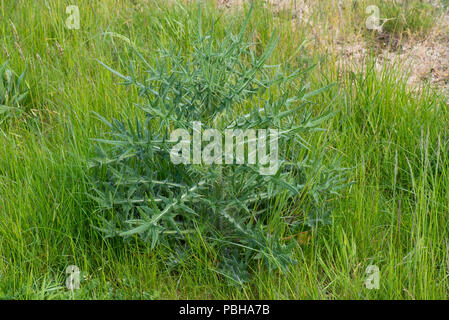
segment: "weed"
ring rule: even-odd
[[[6,62],[0,66],[0,119],[4,120],[5,119],[19,116],[24,110],[24,106],[29,93],[24,81],[25,71],[23,71],[21,75],[17,76],[15,72],[8,68],[8,63]]]
[[[256,56],[250,42],[244,39],[251,10],[238,34],[225,37],[222,41],[217,41],[211,32],[203,34],[200,14],[192,52],[190,56],[170,49],[162,50],[156,66],[152,66],[137,52],[149,75],[142,81],[136,77],[134,64],[130,64],[130,76],[125,76],[106,66],[112,72],[124,80],[126,85],[136,86],[145,102],[138,104],[145,115],[145,121],[135,120],[135,124],[118,120],[108,121],[101,117],[111,131],[108,139],[99,139],[98,156],[92,162],[95,174],[92,197],[102,209],[99,218],[103,223],[99,228],[108,237],[120,236],[126,239],[137,235],[153,248],[162,243],[168,245],[185,243],[186,234],[197,233],[206,240],[214,243],[222,260],[217,267],[220,273],[240,284],[247,278],[247,267],[253,260],[260,260],[272,269],[286,270],[293,263],[292,248],[297,245],[296,241],[282,241],[300,232],[306,226],[312,226],[326,220],[330,211],[328,198],[344,185],[343,170],[335,164],[327,166],[319,149],[326,147],[309,144],[305,139],[311,132],[320,130],[319,125],[331,117],[331,112],[315,117],[307,108],[312,97],[324,91],[326,87],[310,91],[307,84],[297,87],[295,80],[302,78],[307,70],[295,70],[287,74],[282,72],[280,67],[266,65],[276,45],[277,37],[273,34],[264,52]],[[191,123],[199,119],[206,128],[216,128],[220,130],[275,129],[280,133],[278,169],[270,175],[261,174],[260,164],[199,165],[175,164],[170,160],[170,150],[174,146],[168,133],[175,128],[195,129]]]

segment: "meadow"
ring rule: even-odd
[[[4,89],[12,78],[15,91],[0,102],[0,297],[4,299],[447,299],[449,295],[448,273],[449,269],[449,137],[447,132],[449,116],[449,72],[440,74],[438,84],[430,76],[413,83],[409,81],[412,76],[399,61],[378,60],[381,52],[397,52],[404,41],[422,41],[438,30],[436,40],[449,49],[449,27],[439,25],[447,16],[448,1],[432,3],[417,1],[312,1],[303,12],[291,4],[280,8],[256,1],[252,13],[248,17],[249,5],[225,7],[222,1],[178,1],[0,0],[0,62]],[[295,262],[282,270],[268,269],[263,263],[251,262],[245,282],[230,280],[217,269],[218,248],[197,228],[182,241],[188,249],[180,253],[178,247],[164,242],[154,247],[135,237],[105,236],[98,224],[102,210],[92,194],[92,174],[90,162],[96,155],[96,141],[110,129],[102,119],[143,119],[142,112],[135,104],[142,102],[138,87],[124,85],[119,75],[130,75],[129,63],[142,56],[149,65],[155,65],[161,48],[171,48],[172,52],[194,52],[196,29],[210,30],[217,41],[237,32],[245,16],[249,18],[245,36],[252,40],[251,48],[260,56],[269,47],[274,30],[279,38],[266,63],[279,66],[285,72],[310,69],[305,75],[291,81],[293,87],[307,87],[320,93],[310,97],[309,115],[322,119],[319,130],[305,134],[312,154],[322,154],[322,163],[331,166],[337,158],[348,182],[328,200],[331,210],[326,222],[307,226],[287,238],[294,241],[291,254]],[[366,29],[368,5],[377,5],[386,19],[382,32]],[[363,59],[355,62],[345,58],[342,48],[355,39],[366,48]],[[67,268],[76,265],[81,272],[79,290],[66,289]],[[68,29],[66,8],[76,4],[80,13],[80,29]],[[273,206],[266,228],[276,228],[278,218],[291,208],[285,204]],[[379,268],[379,289],[367,288],[367,266]],[[136,76],[145,76],[145,68],[136,63]],[[300,124],[302,114],[298,114],[295,121]],[[236,104],[236,112],[244,108]]]

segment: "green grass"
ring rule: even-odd
[[[126,62],[134,57],[124,35],[152,62],[160,45],[172,45],[187,51],[192,48],[192,31],[194,27],[197,6],[164,5],[160,2],[126,1],[76,1],[81,13],[81,29],[69,31],[65,26],[65,7],[73,1],[0,1],[0,63],[9,58],[8,66],[19,74],[27,67],[26,79],[30,94],[25,113],[2,123],[0,129],[0,297],[22,299],[132,299],[201,298],[332,299],[391,299],[448,298],[448,232],[449,172],[447,118],[447,98],[424,86],[420,91],[411,90],[405,83],[406,79],[394,67],[375,72],[370,63],[358,73],[339,73],[331,56],[327,57],[312,46],[306,46],[296,55],[297,46],[308,38],[311,27],[305,26],[292,33],[290,22],[274,18],[267,10],[257,7],[250,26],[257,29],[258,46],[267,43],[272,30],[277,27],[281,40],[271,59],[271,65],[285,61],[293,67],[318,63],[310,77],[312,89],[336,82],[336,86],[315,99],[314,110],[319,114],[330,108],[338,114],[325,124],[327,131],[315,137],[317,145],[326,140],[331,155],[340,154],[354,184],[334,200],[333,224],[312,230],[310,242],[299,241],[295,254],[298,261],[287,273],[269,272],[261,265],[253,266],[250,283],[242,287],[230,287],[214,269],[217,253],[207,240],[196,234],[188,239],[193,252],[179,260],[176,267],[171,269],[172,249],[160,247],[153,250],[138,243],[128,243],[118,239],[105,239],[92,227],[95,205],[86,194],[89,187],[86,176],[87,161],[94,153],[91,138],[97,137],[107,129],[92,113],[97,112],[108,119],[121,116],[132,117],[136,111],[132,104],[138,100],[136,92],[120,85],[118,79],[98,64],[97,59],[126,74]],[[218,38],[223,37],[235,17],[209,5],[202,10],[204,28],[215,22],[214,32]],[[81,287],[72,293],[65,288],[66,267],[76,264],[82,272]],[[374,264],[380,268],[380,290],[367,290],[364,285],[366,266]],[[16,40],[10,20],[18,32]]]
[[[367,14],[363,15],[363,10],[369,5],[376,5],[379,9],[379,17],[383,32],[407,36],[411,34],[417,35],[423,35],[430,30],[434,23],[435,18],[439,12],[437,8],[428,3],[419,0],[393,1],[382,1],[364,1],[358,4],[353,10],[358,13],[356,17],[363,20],[364,17],[368,16]],[[358,20],[362,22],[359,26],[364,27],[363,21]]]

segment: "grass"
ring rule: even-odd
[[[359,30],[365,27],[365,19],[368,15],[364,10],[370,5],[376,5],[379,9],[379,25],[382,25],[383,32],[394,34],[398,36],[423,35],[432,28],[435,18],[438,14],[438,9],[426,2],[418,1],[382,1],[368,1],[354,2],[353,6],[347,7],[345,9],[348,19],[355,18],[354,24]]]
[[[195,234],[187,239],[192,249],[190,254],[177,259],[175,269],[168,262],[174,260],[173,249],[161,246],[155,249],[117,239],[105,239],[92,227],[95,205],[86,194],[89,187],[86,175],[87,160],[94,154],[91,140],[107,129],[92,113],[97,113],[108,119],[123,116],[132,117],[136,111],[132,104],[138,100],[137,92],[119,85],[119,80],[98,64],[97,59],[125,74],[127,61],[135,58],[129,47],[128,40],[152,62],[160,44],[190,50],[197,7],[151,1],[75,1],[80,8],[81,27],[78,31],[65,28],[65,8],[71,1],[0,1],[0,57],[18,74],[27,68],[26,81],[30,89],[26,112],[0,125],[0,297],[20,299],[154,299],[181,298],[258,299],[446,299],[448,295],[448,233],[449,171],[447,124],[447,97],[425,86],[416,91],[408,87],[404,76],[391,66],[377,71],[369,61],[360,72],[339,73],[333,55],[326,55],[320,46],[307,44],[296,54],[298,45],[304,42],[314,30],[307,24],[293,33],[288,19],[276,17],[258,5],[250,23],[261,46],[268,41],[272,30],[277,27],[280,35],[279,44],[270,60],[271,65],[285,61],[293,67],[318,64],[310,76],[311,88],[317,88],[336,82],[336,86],[314,99],[314,110],[318,115],[329,109],[337,112],[335,117],[325,123],[326,131],[315,137],[317,145],[325,141],[330,154],[340,153],[345,167],[350,168],[352,185],[334,200],[333,224],[311,230],[309,240],[300,239],[294,254],[299,263],[285,273],[269,272],[261,265],[255,265],[251,271],[251,281],[242,287],[230,287],[214,269],[217,252],[201,235]],[[204,4],[202,22],[206,28],[214,21],[214,34],[222,38],[233,21],[246,13],[219,11],[209,2]],[[80,289],[72,292],[65,289],[66,267],[76,264],[82,272]],[[365,289],[366,267],[373,264],[380,268],[380,288],[376,290]],[[312,17],[334,27],[338,15]],[[345,20],[347,25],[360,18],[354,12],[351,20]]]

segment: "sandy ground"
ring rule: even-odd
[[[380,69],[384,64],[393,64],[400,67],[403,71],[409,75],[408,83],[413,86],[418,86],[427,82],[433,86],[445,90],[449,90],[449,14],[448,13],[436,19],[434,28],[423,38],[413,38],[413,37],[402,39],[400,44],[395,50],[389,49],[380,49],[376,59],[377,65]],[[367,57],[367,51],[366,42],[357,38],[350,39],[346,36],[338,35],[339,30],[332,30],[336,35],[334,43],[330,49],[337,55],[339,63],[343,68],[359,69]],[[298,0],[294,1],[284,0],[267,0],[274,13],[284,10],[291,10],[293,19],[302,19],[306,21],[308,17],[313,10],[313,0]],[[249,0],[217,0],[219,6],[227,8],[237,8]],[[379,39],[387,36],[380,31],[376,31]],[[439,1],[435,0],[430,0],[429,2],[435,6],[438,6]],[[341,0],[334,0],[337,4]],[[322,26],[313,26],[319,29]],[[295,26],[294,20],[291,26]],[[321,41],[319,38],[314,40]]]
[[[396,50],[386,49],[382,49],[377,57],[377,65],[380,69],[384,64],[392,64],[400,67],[403,71],[409,75],[408,82],[410,85],[417,86],[425,82],[429,82],[432,86],[444,89],[445,90],[449,89],[449,15],[447,14],[438,19],[435,26],[428,35],[421,39],[417,38],[404,38]],[[367,56],[367,50],[366,43],[361,41],[353,41],[355,42],[337,45],[336,49],[340,56],[340,63],[354,66],[361,65]]]

